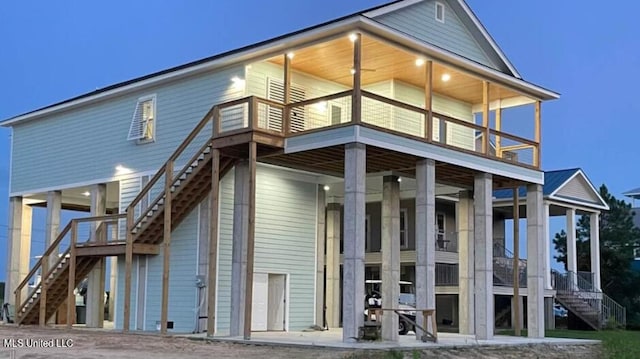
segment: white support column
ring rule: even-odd
[[[527,283],[527,329],[528,337],[533,338],[543,338],[545,333],[544,302],[544,275],[545,261],[544,256],[545,236],[543,232],[544,226],[542,185],[536,184],[531,184],[527,186]]]
[[[341,235],[340,231],[341,225],[341,207],[340,203],[329,203],[327,206],[327,215],[326,219],[327,223],[326,258],[326,314],[327,326],[330,328],[338,328],[340,324],[340,249]]]
[[[45,246],[44,250],[45,252],[56,239],[60,231],[61,201],[61,191],[49,191],[47,194],[46,220],[45,237]],[[59,248],[56,248],[49,257],[49,269],[56,263],[59,252]]]
[[[475,252],[475,329],[476,339],[485,340],[492,339],[494,335],[494,318],[493,271],[493,234],[492,175],[487,173],[480,173],[475,176],[474,185],[474,230]]]
[[[590,246],[591,268],[594,289],[601,291],[600,261],[600,254],[599,231],[599,213],[590,213]]]
[[[572,272],[574,276],[576,276],[577,270],[577,260],[576,237],[576,232],[575,209],[569,207],[566,211],[566,232],[567,240],[566,238],[567,254],[567,271]],[[573,279],[575,282],[575,277]]]
[[[232,249],[232,274],[230,326],[230,336],[241,336],[244,332],[244,309],[246,285],[247,245],[249,221],[249,163],[246,159],[237,163],[235,167],[234,188],[233,230]]]
[[[474,334],[475,330],[474,275],[474,265],[475,261],[474,256],[474,214],[473,193],[470,191],[461,191],[459,194],[459,199],[456,205],[456,218],[458,238],[459,278],[459,330],[460,334]]]
[[[325,326],[324,304],[325,291],[324,293],[325,281],[325,245],[326,205],[326,194],[323,185],[318,185],[317,196],[317,213],[316,236],[316,288],[315,311],[315,322],[316,326],[324,328]]]
[[[550,205],[546,202],[544,203],[543,220],[543,227],[544,249],[544,289],[552,289],[551,280],[551,243],[549,229],[549,224],[550,214],[549,216]]]
[[[23,204],[23,197],[10,197],[8,212],[9,210],[9,217],[7,239],[7,272],[4,297],[5,302],[12,304],[18,305],[21,303],[15,303],[15,290],[28,273],[30,269],[31,226],[32,226],[32,208]],[[27,298],[27,285],[22,291],[21,302]]]
[[[436,300],[435,293],[435,220],[435,161],[431,159],[424,159],[418,161],[416,165],[416,226],[415,245],[416,255],[415,272],[416,304],[416,309],[435,309]],[[417,314],[416,319],[417,324],[432,332],[431,323],[424,323],[424,317]],[[423,334],[422,331],[416,328],[416,337],[419,341]]]
[[[86,326],[90,328],[102,328],[104,319],[104,304],[105,300],[104,296],[105,286],[106,264],[105,258],[101,258],[89,274],[87,283],[86,306]],[[97,184],[91,186],[90,193],[91,199],[90,216],[102,216],[106,214],[106,184]],[[90,241],[97,241],[97,232],[100,222],[91,222]]]
[[[398,302],[396,298],[399,298],[400,292],[399,284],[400,278],[400,188],[397,176],[384,176],[383,179],[381,241],[382,263],[381,284],[383,308],[398,308]],[[382,317],[382,339],[389,341],[398,341],[399,337],[398,332],[398,327],[399,319],[397,314],[393,312],[386,312]]]
[[[343,342],[354,342],[358,336],[359,328],[363,325],[364,301],[364,267],[365,245],[365,209],[366,187],[366,145],[358,143],[345,144],[344,183],[344,242],[343,277]]]

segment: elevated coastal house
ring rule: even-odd
[[[7,295],[16,305],[16,322],[43,325],[57,314],[57,321],[73,322],[74,288],[88,275],[87,326],[101,326],[106,259],[112,260],[111,290],[115,292],[115,327],[123,330],[206,331],[210,334],[250,337],[253,330],[299,331],[312,325],[342,327],[345,342],[357,337],[363,322],[365,278],[382,278],[382,298],[398,298],[400,278],[414,282],[417,309],[436,309],[437,317],[455,322],[460,332],[488,340],[494,335],[496,280],[495,252],[496,223],[504,219],[495,190],[518,188],[527,222],[526,300],[528,336],[542,338],[552,296],[545,211],[544,174],[541,169],[541,102],[558,98],[558,94],[523,79],[463,0],[404,0],[367,10],[290,34],[98,90],[2,122],[13,129],[9,229],[9,266]],[[32,271],[28,271],[31,206],[47,207],[47,250]],[[85,211],[91,216],[73,221],[63,228],[59,222],[61,208]],[[383,337],[397,341],[397,316],[383,315]],[[394,299],[383,305],[397,306]]]

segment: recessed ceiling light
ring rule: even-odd
[[[425,64],[425,60],[421,58],[419,58],[415,60],[415,65],[419,67],[420,66],[421,66]]]
[[[82,193],[82,195],[87,197],[90,196],[90,192],[86,191]]]
[[[288,51],[287,56],[289,59],[293,59],[295,55],[293,52],[289,52]]]
[[[358,38],[357,34],[353,33],[349,35],[349,38],[351,42],[355,42]]]
[[[323,189],[325,190],[323,191],[329,191],[330,190],[330,186],[328,185],[324,185]]]
[[[447,73],[444,73],[441,78],[443,82],[446,82],[450,80],[451,79],[451,75]]]

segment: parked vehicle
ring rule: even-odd
[[[402,316],[399,316],[399,322],[398,331],[400,335],[404,335],[411,331],[416,331],[412,322],[415,322],[415,295],[413,292],[413,286],[411,282],[403,281],[399,281],[401,292],[398,301],[398,308],[402,310]],[[365,280],[365,290],[367,294],[365,298],[365,320],[368,319],[369,308],[382,308],[381,284],[381,280]],[[374,314],[372,320],[376,320],[375,315]]]

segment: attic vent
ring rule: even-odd
[[[127,140],[136,140],[140,142],[146,142],[153,141],[155,132],[155,108],[156,96],[152,95],[140,98],[137,103],[131,123]]]
[[[275,79],[269,78],[268,81],[268,92],[267,97],[271,100],[280,102],[284,102],[284,82]],[[291,132],[297,132],[305,130],[305,111],[303,107],[293,108],[291,112]],[[268,118],[269,123],[267,128],[278,131],[280,131],[283,117],[283,114],[281,109],[273,107],[269,107]],[[306,99],[306,92],[304,88],[292,83],[290,91],[290,102],[293,103],[303,101]]]
[[[435,4],[435,17],[437,21],[444,23],[445,21],[445,7],[443,3],[437,2]]]

